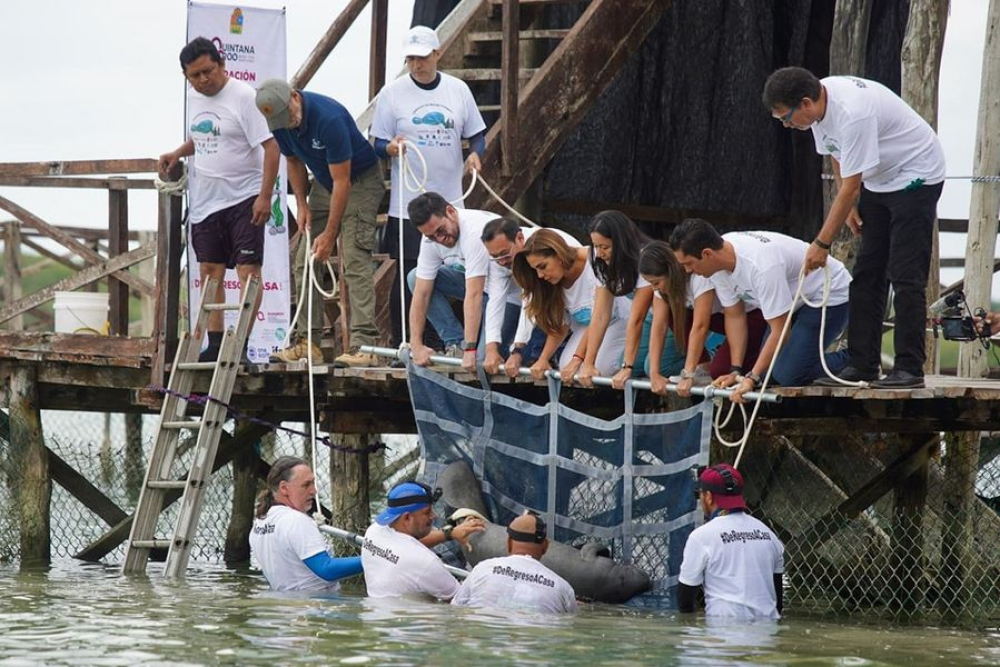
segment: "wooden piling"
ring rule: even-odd
[[[231,463],[233,476],[233,492],[231,514],[224,547],[224,561],[228,566],[249,562],[250,557],[249,535],[253,524],[254,514],[254,505],[258,486],[257,471],[259,458],[255,450],[256,443],[244,446],[235,454]]]
[[[21,234],[20,221],[11,221],[4,224],[2,238],[4,242],[4,262],[3,303],[8,304],[18,301],[22,296],[22,271]],[[4,327],[13,331],[24,331],[24,320],[22,315],[17,315],[4,323]]]
[[[331,455],[332,521],[333,525],[363,535],[371,521],[369,505],[369,479],[370,475],[368,447],[378,441],[378,436],[367,434],[331,434],[331,439],[336,445],[348,448],[348,451],[334,450]],[[357,555],[359,551],[355,545],[342,542],[335,547],[339,555]]]
[[[124,467],[126,492],[130,500],[134,503],[138,501],[144,479],[145,469],[143,454],[142,415],[138,413],[125,413],[124,417],[125,429],[125,440]]]
[[[37,398],[37,367],[32,364],[21,364],[12,373],[10,383],[10,438],[12,455],[19,479],[16,488],[16,504],[20,522],[20,562],[22,566],[43,565],[51,561],[50,528],[50,504],[52,487]]]
[[[924,519],[929,481],[929,456],[925,455],[920,458],[920,465],[897,485],[895,492],[895,511],[893,516],[891,569],[898,581],[894,591],[896,607],[911,612],[919,608],[923,603],[925,592]],[[905,437],[909,439],[911,448],[917,448],[939,437],[935,434],[913,434]]]

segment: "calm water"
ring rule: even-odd
[[[205,664],[250,665],[321,664],[389,664],[482,665],[501,664],[713,665],[728,664],[781,665],[991,665],[1000,663],[1000,634],[963,632],[930,628],[882,628],[793,620],[757,626],[718,627],[701,622],[679,621],[674,614],[600,605],[588,606],[576,617],[557,619],[537,616],[493,615],[428,603],[371,602],[355,589],[329,599],[307,599],[272,595],[259,575],[214,569],[193,570],[185,583],[168,585],[156,578],[157,566],[152,564],[150,579],[122,579],[113,568],[63,560],[47,571],[20,573],[11,566],[0,566],[0,665],[78,665]]]

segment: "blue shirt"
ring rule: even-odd
[[[377,160],[375,151],[358,129],[354,120],[344,106],[329,97],[305,91],[299,91],[302,98],[303,119],[298,128],[274,130],[273,134],[283,155],[298,157],[305,164],[319,183],[332,192],[333,182],[328,166],[350,160],[352,182],[372,167]]]

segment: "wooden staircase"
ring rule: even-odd
[[[467,82],[489,127],[483,175],[500,196],[510,204],[517,200],[531,185],[661,18],[670,0],[464,0],[437,29],[443,49],[439,69]],[[480,187],[466,200],[466,207],[501,211],[501,207]],[[375,100],[357,122],[365,132],[371,120]],[[580,16],[570,25],[564,25],[572,14],[575,6]],[[558,5],[567,8],[557,14],[551,10]]]

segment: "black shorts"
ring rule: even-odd
[[[257,226],[252,223],[252,208],[257,196],[252,196],[244,201],[213,213],[199,223],[192,225],[191,236],[192,246],[199,263],[225,264],[227,268],[233,268],[237,265],[263,265],[264,235],[265,224]]]

